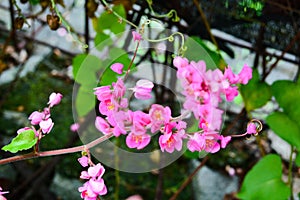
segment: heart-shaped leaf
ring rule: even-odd
[[[290,195],[290,188],[281,180],[282,174],[282,165],[280,157],[274,154],[271,154],[266,156],[255,165],[248,173],[243,181],[241,189],[239,193],[237,194],[238,198],[249,200],[270,200],[270,199],[274,200],[278,200],[287,199]]]
[[[296,146],[299,151],[300,149],[300,129],[296,122],[290,119],[288,115],[282,112],[274,112],[267,117],[266,121],[272,130],[279,136],[290,144]]]
[[[285,80],[281,80],[273,83],[271,89],[272,87],[272,92],[276,100],[279,104],[282,109],[283,107],[284,112],[290,117],[290,119],[295,121],[297,123],[300,118],[300,103],[299,105],[300,99],[300,84],[295,83],[291,81]]]
[[[241,85],[240,88],[241,94],[244,100],[246,109],[248,112],[261,107],[265,105],[270,99],[272,96],[271,90],[270,86],[266,83],[259,80],[259,75],[257,71],[258,70],[253,70],[253,74],[252,78],[247,85]]]
[[[16,153],[16,152],[29,149],[35,145],[38,139],[37,138],[33,130],[26,130],[17,135],[16,137],[12,139],[11,143],[3,147],[2,146],[2,150],[6,151],[10,151],[12,153]]]

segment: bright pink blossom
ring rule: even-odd
[[[103,195],[107,194],[107,189],[105,183],[104,185],[104,181],[102,178],[94,180],[92,179],[88,180],[90,181],[85,182],[83,186],[78,188],[78,191],[81,192],[81,198],[85,200],[96,200],[98,199],[98,195]]]
[[[123,73],[122,69],[123,70],[124,65],[120,63],[115,63],[111,65],[110,69],[119,74],[122,74]]]
[[[105,134],[107,134],[111,133],[111,128],[109,124],[108,124],[106,120],[105,120],[101,117],[97,116],[95,121],[95,125],[97,129],[101,132]]]
[[[100,101],[103,101],[111,98],[112,94],[112,90],[111,92],[110,86],[100,86],[102,87],[98,87],[94,88],[94,94],[98,97],[96,98]]]
[[[126,138],[126,143],[129,148],[133,148],[142,149],[150,143],[151,138],[148,134],[144,133],[146,134],[137,135],[133,133],[129,133],[127,137]]]
[[[54,92],[49,96],[49,100],[47,104],[49,104],[50,107],[54,107],[52,106],[57,105],[60,103],[63,96],[63,95],[59,93],[54,93]]]
[[[256,123],[249,123],[247,127],[247,133],[250,134],[256,134],[257,132],[257,128],[255,124]]]
[[[231,140],[231,136],[225,136],[225,137],[221,135],[220,136],[219,138],[221,142],[221,148],[225,148],[230,141]]]
[[[248,82],[252,77],[252,70],[248,65],[244,65],[244,66],[239,74],[238,73],[239,79],[239,83],[243,84],[247,84]]]
[[[142,38],[141,34],[135,31],[132,31],[133,40],[136,41],[140,41]]]
[[[80,166],[87,167],[88,166],[88,162],[89,160],[87,156],[83,156],[79,158],[78,157],[78,162],[82,165]]]
[[[200,133],[195,133],[188,142],[187,146],[189,150],[193,152],[196,151],[203,151],[203,150],[210,153],[214,153],[220,150],[220,145],[218,142],[219,138],[219,134],[215,133],[217,132],[212,132],[210,133],[206,133],[198,134]]]
[[[53,123],[51,118],[49,118],[49,119],[41,121],[39,124],[41,129],[42,129],[42,132],[46,134],[50,132],[52,129],[54,125],[54,123]]]
[[[140,135],[145,133],[146,131],[146,126],[150,124],[151,122],[151,120],[149,114],[147,114],[141,111],[135,111],[133,114],[132,122],[133,122],[131,129],[131,132],[135,134],[136,135]]]
[[[137,81],[136,85],[133,90],[134,92],[134,96],[138,99],[148,99],[152,97],[151,94],[152,89],[154,86],[154,84],[150,81],[143,79],[138,81]]]

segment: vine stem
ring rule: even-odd
[[[193,174],[190,174],[188,178],[184,181],[180,187],[176,192],[169,200],[176,200],[178,196],[187,185],[191,182],[193,178],[200,169],[204,166],[207,161],[209,157],[205,157],[200,164],[192,173]]]
[[[131,60],[127,70],[125,76],[123,80],[125,81],[127,78],[129,74],[130,70],[131,67],[136,57],[140,42],[139,40],[137,43],[133,57]]]
[[[89,143],[88,144],[75,147],[60,149],[47,151],[41,152],[34,152],[22,155],[19,155],[3,159],[0,160],[0,165],[18,161],[34,158],[43,157],[60,155],[67,154],[84,151],[84,150],[92,148],[97,145],[107,140],[113,136],[113,132],[108,134],[94,140]]]

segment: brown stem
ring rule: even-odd
[[[188,178],[184,181],[180,187],[176,192],[169,200],[175,200],[185,187],[191,182],[193,178],[200,169],[204,166],[208,159],[208,157],[205,157],[200,164],[192,173],[193,174],[190,174]]]
[[[22,155],[19,155],[3,159],[0,160],[0,165],[18,161],[34,158],[41,157],[52,156],[66,154],[78,152],[83,151],[86,149],[88,149],[92,148],[97,145],[105,141],[114,135],[111,133],[110,133],[94,140],[88,144],[75,147],[61,149],[55,150],[46,151],[42,152],[34,152]]]
[[[129,74],[130,70],[131,67],[137,54],[138,46],[139,48],[140,41],[138,41],[136,47],[133,57],[131,60],[131,61],[126,72],[124,79],[124,82],[126,80]]]
[[[212,41],[219,51],[219,49],[218,44],[215,38],[211,32],[211,28],[204,13],[202,8],[201,5],[198,0],[193,0],[194,3],[197,8],[200,15],[203,21],[207,31]]]
[[[266,78],[277,65],[280,60],[284,57],[285,53],[289,51],[293,46],[295,43],[300,37],[300,30],[294,37],[288,45],[282,52],[281,54],[277,59],[271,66],[269,70],[266,72],[262,78],[262,80],[265,80]]]

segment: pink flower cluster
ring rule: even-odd
[[[232,101],[238,94],[238,89],[236,84],[246,84],[252,77],[252,69],[245,65],[240,73],[237,75],[233,73],[230,67],[226,68],[224,74],[220,69],[212,70],[207,70],[204,61],[195,62],[193,61],[189,62],[186,58],[176,57],[173,62],[174,65],[177,69],[177,76],[181,81],[185,98],[183,106],[186,112],[193,113],[193,115],[198,122],[199,131],[192,133],[186,133],[186,123],[182,120],[185,116],[172,117],[171,108],[156,104],[151,105],[148,113],[140,111],[131,111],[128,107],[128,99],[124,97],[127,90],[121,78],[118,79],[117,82],[112,84],[112,88],[109,86],[102,86],[94,89],[94,93],[100,102],[99,107],[100,113],[106,117],[97,117],[95,123],[97,129],[105,134],[113,133],[117,137],[122,134],[127,135],[126,139],[126,143],[129,148],[134,148],[141,149],[145,147],[150,143],[151,135],[148,130],[152,133],[161,132],[159,139],[159,143],[161,150],[171,153],[175,150],[180,151],[183,145],[183,140],[187,139],[187,146],[190,151],[203,151],[214,153],[225,147],[232,138],[229,136],[225,137],[219,134],[221,126],[223,111],[218,108],[224,94],[227,101]],[[134,88],[128,89],[134,92],[134,96],[138,99],[147,99],[151,98],[151,91],[154,86],[153,83],[147,80],[139,80]],[[117,73],[121,75],[123,65],[116,63],[110,68]],[[253,126],[250,131],[253,131]]]
[[[50,117],[51,114],[50,113],[52,107],[59,104],[60,103],[63,96],[59,93],[53,93],[49,96],[49,100],[47,104],[49,104],[49,106],[43,109],[45,110],[41,111],[43,112],[35,111],[30,115],[28,119],[30,120],[32,125],[39,125],[40,128],[43,134],[48,134],[52,129],[54,124],[51,118]],[[17,132],[21,132],[31,128],[25,127],[24,129],[21,129]]]
[[[87,180],[83,185],[83,186],[78,188],[78,190],[81,194],[81,198],[85,200],[94,200],[98,199],[98,196],[101,195],[101,196],[106,194],[107,190],[106,186],[102,177],[105,171],[105,168],[99,163],[97,164],[89,167],[87,171],[82,171],[81,174],[80,178],[83,179]],[[78,160],[83,167],[87,167],[88,165],[88,158],[87,156],[83,156]]]

